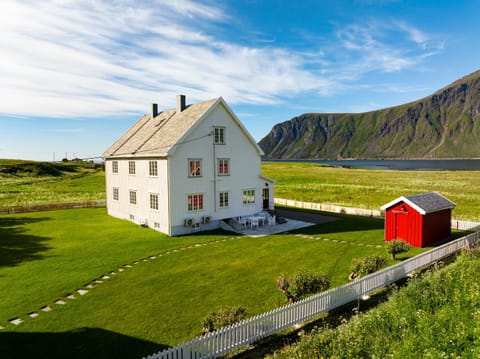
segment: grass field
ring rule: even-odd
[[[380,206],[400,196],[425,192],[436,191],[455,202],[457,206],[453,213],[453,217],[460,220],[480,221],[480,183],[478,179],[479,171],[412,171],[368,170],[327,167],[310,163],[265,162],[261,164],[263,174],[276,180],[275,189],[275,197],[311,202],[325,203],[378,210]],[[26,162],[22,161],[0,160],[0,167],[18,165],[31,170],[15,175],[0,173],[0,207],[26,204],[105,199],[105,187],[104,172],[100,170],[94,171],[84,169],[80,163],[58,163],[52,168],[52,164]]]
[[[14,206],[45,203],[79,201],[105,199],[105,185],[104,172],[101,170],[84,169],[84,163],[71,162],[65,163],[49,163],[0,159],[0,168],[13,171],[10,173],[0,173],[0,207],[9,206]]]
[[[17,346],[11,355],[19,352],[25,356],[35,353],[35,357],[62,357],[71,354],[70,349],[53,345],[58,339],[79,347],[75,349],[75,355],[91,357],[101,353],[110,358],[122,352],[124,357],[139,357],[197,336],[201,333],[201,320],[211,311],[230,305],[245,305],[251,316],[285,304],[285,299],[276,287],[275,280],[281,273],[292,273],[300,268],[328,272],[334,287],[346,282],[352,258],[385,253],[384,248],[374,247],[383,244],[383,221],[373,219],[342,216],[342,220],[306,228],[293,233],[256,238],[245,237],[219,232],[172,238],[139,226],[107,216],[104,209],[78,209],[0,216],[0,323],[5,329],[0,331],[0,348]],[[112,277],[91,288],[85,296],[79,296],[76,291],[104,275]],[[297,233],[308,234],[314,237],[344,240],[350,243],[341,243],[300,237]],[[18,326],[10,324],[8,320],[19,316],[25,322]],[[39,309],[47,304],[54,309],[46,314]],[[60,298],[66,301],[67,305],[55,305],[54,301]],[[27,314],[33,312],[39,313],[38,318],[30,318]],[[25,340],[36,343],[36,346],[27,346]],[[66,295],[74,293],[75,299],[67,299]],[[410,256],[420,251],[416,249],[405,255]],[[91,336],[104,339],[90,341]]]
[[[310,163],[297,163],[267,162],[262,164],[262,170],[263,174],[276,180],[275,189],[275,196],[279,198],[293,199],[301,201],[324,203],[361,208],[378,209],[384,204],[400,196],[433,191],[437,191],[457,204],[457,206],[453,211],[453,217],[460,220],[480,221],[480,190],[479,171],[412,171],[368,170],[326,167]]]

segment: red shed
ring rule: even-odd
[[[396,239],[401,239],[416,247],[424,247],[442,239],[449,237],[451,233],[451,210],[457,205],[436,192],[427,193],[400,197],[382,206],[381,209],[385,211],[385,240],[390,241]]]

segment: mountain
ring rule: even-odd
[[[480,157],[480,70],[460,79],[429,96],[416,101],[398,106],[370,112],[354,114],[348,113],[306,113],[274,126],[269,134],[260,141],[259,145],[265,153],[264,159],[290,159],[393,158],[402,159],[467,158]]]

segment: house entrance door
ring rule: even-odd
[[[262,192],[263,205],[263,209],[269,209],[269,188],[264,188]]]

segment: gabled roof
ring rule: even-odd
[[[435,212],[446,209],[453,209],[456,205],[456,204],[443,196],[436,192],[430,192],[426,193],[400,197],[386,204],[381,207],[382,210],[386,210],[391,207],[401,202],[405,202],[416,210],[423,215]]]
[[[232,111],[221,97],[189,105],[182,111],[178,112],[174,109],[167,110],[159,113],[153,120],[150,115],[145,115],[141,118],[111,146],[104,152],[103,157],[164,157],[173,154],[176,145],[181,143],[188,135],[190,131],[194,128],[215,108],[221,104],[227,111],[256,148],[261,156],[263,153],[254,140]]]

